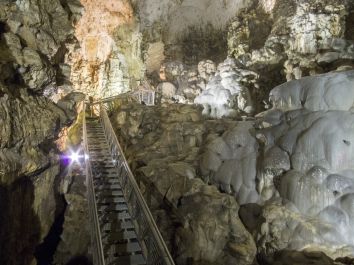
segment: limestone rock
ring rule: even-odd
[[[111,119],[117,133],[126,151],[126,155],[133,171],[138,177],[142,191],[157,222],[161,232],[179,264],[184,264],[189,260],[199,264],[232,264],[236,262],[243,264],[252,264],[255,254],[255,245],[251,236],[242,225],[237,214],[238,206],[234,198],[228,195],[220,193],[215,187],[209,186],[203,182],[198,174],[198,154],[202,149],[205,135],[214,135],[231,127],[232,122],[226,124],[220,121],[203,121],[200,108],[192,105],[185,105],[177,104],[151,107],[134,104],[118,104],[121,106],[114,109]],[[163,208],[159,198],[163,197],[174,210],[167,210]],[[177,227],[175,223],[183,224]],[[218,211],[217,215],[210,214]],[[231,136],[229,141],[233,141]]]
[[[68,14],[63,6],[65,1],[54,0],[32,1],[0,1],[0,125],[0,171],[1,223],[0,232],[1,264],[36,264],[34,253],[37,246],[42,244],[62,207],[56,184],[60,171],[59,158],[55,144],[59,131],[69,122],[67,114],[49,99],[57,90],[58,65],[64,63],[66,51],[64,43],[73,37],[73,27],[69,19]]]
[[[320,1],[316,0],[310,1],[301,0],[273,1],[256,1],[239,14],[230,25],[228,33],[228,41],[229,53],[235,56],[248,69],[255,71],[260,75],[259,82],[264,89],[257,100],[266,100],[267,92],[276,85],[280,84],[287,80],[299,79],[304,76],[313,75],[341,69],[353,69],[352,38],[346,33],[350,27],[345,25],[350,22],[349,15],[353,6],[346,0]]]
[[[219,193],[215,187],[205,185],[201,185],[198,190],[192,192],[183,197],[178,212],[185,217],[183,226],[177,230],[177,244],[179,256],[177,260],[192,258],[196,262],[201,262],[205,261],[214,264],[233,264],[237,261],[237,264],[252,264],[254,257],[256,248],[253,239],[245,229],[238,216],[238,205],[232,197]],[[186,247],[183,242],[190,242]]]
[[[238,68],[235,60],[228,58],[218,66],[218,71],[215,76],[211,78],[205,89],[200,95],[195,98],[194,103],[203,105],[204,109],[203,114],[210,117],[216,118],[229,117],[233,117],[237,115],[237,111],[249,115],[253,113],[255,109],[251,97],[250,90],[254,90],[257,77],[256,73]]]
[[[215,74],[216,70],[216,66],[214,62],[210,60],[207,60],[199,62],[198,67],[198,72],[201,77],[202,78],[206,81],[209,81],[211,76],[212,76]]]
[[[88,257],[88,250],[90,243],[90,229],[88,209],[88,204],[86,198],[85,176],[83,174],[83,168],[77,165],[75,165],[71,172],[68,172],[61,184],[63,193],[67,204],[64,215],[63,233],[60,235],[61,239],[54,257],[55,264],[66,264],[74,257]]]
[[[59,133],[60,126],[66,122],[66,116],[64,112],[53,103],[42,97],[31,96],[23,89],[19,98],[15,98],[10,94],[6,94],[0,98],[0,120],[3,125],[0,132],[2,136],[0,142],[0,157],[2,157],[0,164],[1,172],[0,177],[1,183],[10,183],[14,181],[17,176],[30,174],[48,166],[51,158],[47,156],[49,152],[53,158],[54,153],[48,151],[53,150],[51,146],[44,147],[48,141],[54,140],[55,136],[55,132]],[[1,86],[1,91],[6,93],[6,89]],[[34,119],[38,122],[33,123]]]
[[[168,82],[163,82],[165,83],[161,83],[157,88],[158,91],[161,91],[161,95],[163,100],[172,100],[173,98],[176,94],[177,89],[176,88],[172,83]]]
[[[14,70],[13,75],[16,75],[11,81],[28,87],[37,92],[43,91],[45,87],[56,83],[56,76],[60,69],[55,65],[64,62],[64,57],[62,54],[62,43],[73,37],[73,29],[66,12],[60,2],[61,1],[44,1],[37,3],[29,1],[9,2],[0,2],[0,8],[5,11],[0,14],[0,19],[5,25],[4,39],[1,40],[3,47],[2,46],[3,53],[7,53],[7,59],[1,61],[1,65],[6,64]]]

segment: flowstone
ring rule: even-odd
[[[255,90],[258,75],[254,72],[242,69],[243,68],[238,67],[236,60],[229,58],[218,66],[218,70],[214,76],[209,79],[211,80],[207,83],[206,88],[200,95],[195,98],[194,103],[204,105],[203,115],[214,118],[231,117],[235,117],[239,113],[246,115],[251,115],[255,110],[251,97],[250,91]]]
[[[267,206],[263,208],[263,213],[266,219],[267,212],[273,208],[275,198],[282,198],[282,204],[290,214],[284,214],[286,210],[278,211],[277,218],[292,224],[283,228],[278,222],[268,220],[264,223],[268,228],[259,233],[259,238],[265,242],[280,242],[280,236],[285,244],[280,247],[297,250],[308,249],[322,250],[331,257],[335,257],[354,254],[354,242],[351,236],[353,232],[354,216],[353,208],[354,202],[354,167],[352,162],[354,158],[354,150],[351,144],[354,140],[354,114],[352,113],[354,76],[352,71],[348,71],[304,78],[299,80],[286,83],[273,89],[270,94],[270,98],[274,105],[273,109],[259,115],[257,125],[263,128],[256,131],[256,136],[262,146],[264,158],[261,168],[257,175],[261,201],[265,201]],[[263,242],[264,248],[258,250],[265,252],[270,251]],[[273,159],[276,163],[265,162]],[[284,240],[283,233],[288,235]]]

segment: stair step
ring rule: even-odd
[[[106,157],[98,158],[100,157],[95,158],[94,156],[92,159],[91,154],[89,154],[91,164],[94,163],[98,164],[101,163],[106,163],[104,162],[111,159],[110,157]]]
[[[144,258],[142,254],[137,254],[139,255],[120,256],[112,259],[110,256],[107,265],[125,264],[134,265],[142,265],[146,264],[145,258]]]
[[[122,196],[123,194],[122,190],[121,189],[119,190],[97,190],[96,193],[96,197],[102,198],[105,197],[103,198],[108,198],[118,196]]]
[[[93,164],[93,165],[98,167],[99,166],[106,169],[115,168],[115,166],[112,162],[96,161],[92,161],[91,164]]]
[[[97,207],[97,210],[100,212],[105,212],[103,211],[109,212],[117,212],[126,211],[128,210],[128,206],[126,204],[124,200],[122,204],[122,202],[118,204],[118,203],[114,205],[104,205],[104,204]]]
[[[116,169],[117,168],[110,168],[109,172],[104,169],[96,172],[94,172],[94,178],[98,178],[96,179],[103,178],[108,178],[106,179],[112,178],[116,178],[118,177],[118,173]]]
[[[94,181],[98,180],[96,181],[112,180],[117,179],[119,182],[119,178],[117,173],[93,173],[93,179]]]
[[[117,213],[114,212],[110,213],[104,214],[106,213],[99,214],[99,218],[101,225],[109,223],[115,220],[125,220],[129,219],[130,221],[131,217],[130,214],[127,212],[121,212]]]
[[[105,163],[109,161],[112,161],[112,156],[106,152],[98,153],[89,152],[89,157],[92,164],[92,162],[101,163]]]
[[[101,172],[105,174],[110,174],[118,171],[117,170],[114,166],[114,168],[105,168],[100,171]],[[94,162],[96,163],[94,164],[98,164],[101,163],[102,165],[102,162]]]
[[[104,155],[100,156],[92,157],[92,154],[89,154],[89,156],[91,163],[94,162],[103,162],[111,159],[111,156],[102,156]]]
[[[101,139],[92,139],[88,144],[89,146],[98,145],[106,145],[107,147],[108,143],[108,142],[104,140],[104,141]]]
[[[114,184],[99,184],[95,185],[95,188],[98,190],[106,190],[104,189],[111,190],[115,190],[120,189],[120,190],[122,189],[120,184],[118,182]]]
[[[112,256],[116,255],[118,256],[122,256],[126,253],[141,252],[141,248],[139,243],[137,242],[127,242],[129,243],[124,243],[111,245],[108,251],[107,250],[108,255]]]
[[[108,242],[111,244],[116,244],[120,242],[126,242],[126,240],[132,240],[137,239],[137,235],[136,235],[135,231],[122,230],[124,231],[113,232],[103,235],[102,236],[102,241]]]
[[[118,178],[104,178],[98,179],[100,178],[96,178],[95,177],[94,182],[95,187],[105,186],[109,187],[111,185],[115,185],[120,183]]]
[[[134,226],[132,222],[128,220],[124,221],[120,221],[118,220],[115,222],[107,223],[103,225],[101,225],[101,231],[104,232],[110,231],[114,230],[113,231],[121,229],[134,229]]]
[[[102,147],[101,145],[89,145],[89,151],[93,152],[97,152],[97,153],[105,151],[107,151],[108,146],[109,147],[110,146],[106,145],[107,148]]]
[[[114,197],[106,198],[108,197],[98,199],[96,200],[98,204],[102,204],[115,203],[119,203],[125,201],[123,196],[116,196],[118,197]]]

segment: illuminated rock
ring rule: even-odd
[[[249,90],[253,88],[257,78],[257,74],[251,71],[244,70],[237,67],[237,63],[235,60],[228,58],[218,66],[218,70],[214,77],[211,77],[205,88],[200,95],[195,98],[194,103],[203,105],[204,109],[203,114],[207,116],[215,118],[230,117],[236,117],[238,112],[248,115],[252,114],[255,111]]]

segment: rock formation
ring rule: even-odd
[[[251,91],[255,91],[259,87],[257,83],[258,75],[254,72],[242,69],[237,67],[237,62],[230,57],[218,66],[218,70],[214,76],[210,78],[210,80],[207,84],[205,90],[200,95],[195,98],[194,103],[203,105],[204,109],[203,114],[207,116],[215,118],[232,117],[243,115],[251,115],[255,110],[251,97]]]
[[[332,1],[293,1],[261,0],[256,1],[242,12],[230,25],[228,33],[228,40],[229,54],[237,58],[246,68],[257,72],[260,76],[260,82],[263,94],[263,100],[267,99],[268,93],[274,86],[293,79],[298,79],[304,76],[324,73],[333,70],[339,70],[352,69],[353,53],[353,37],[350,33],[353,13],[352,14],[353,5],[351,1],[338,0]]]
[[[271,93],[275,108],[263,114],[260,123],[266,124],[266,128],[262,129],[256,133],[258,139],[264,144],[263,151],[267,162],[272,155],[274,163],[264,162],[259,177],[259,190],[263,199],[271,203],[273,199],[280,196],[288,202],[283,206],[287,214],[283,217],[292,223],[292,234],[286,241],[286,247],[292,249],[315,248],[325,251],[330,256],[335,257],[349,254],[353,256],[353,243],[348,235],[352,233],[353,214],[350,206],[352,202],[353,182],[351,159],[352,128],[353,124],[351,109],[353,103],[348,92],[341,93],[337,91],[329,98],[332,89],[340,88],[351,90],[354,80],[352,71],[340,73],[332,73],[319,76],[309,77],[287,83],[273,89]],[[268,229],[275,229],[281,233],[287,233],[288,228],[273,228],[271,224]],[[267,212],[273,206],[266,206],[263,212]],[[337,104],[340,100],[344,104]]]
[[[353,234],[354,218],[353,117],[354,89],[354,3],[349,0],[245,0],[241,1],[171,0],[40,0],[2,0],[0,7],[0,264],[65,264],[86,258],[89,241],[84,180],[80,170],[65,174],[59,154],[71,145],[80,145],[82,116],[76,117],[86,96],[101,98],[128,92],[135,88],[148,87],[156,92],[157,106],[150,107],[120,100],[114,102],[111,114],[112,122],[141,188],[165,240],[177,264],[353,264],[354,248]],[[55,232],[58,224],[60,232]]]
[[[146,187],[153,186],[157,189],[153,193],[157,197],[152,200],[151,207],[161,230],[178,264],[184,264],[189,260],[202,264],[208,263],[213,264],[252,264],[255,256],[255,244],[250,234],[246,231],[237,214],[238,205],[233,197],[221,193],[214,187],[208,186],[197,177],[198,154],[203,147],[206,138],[213,137],[233,125],[215,121],[205,122],[202,117],[200,109],[189,105],[172,105],[165,107],[156,107],[152,108],[135,104],[119,104],[120,108],[112,118],[113,125],[118,128],[117,132],[125,146],[126,153],[135,173],[139,176],[143,183],[146,198],[151,195],[151,191]],[[163,202],[158,196],[164,196],[172,206],[173,210],[164,211]]]
[[[68,66],[65,61],[65,55],[71,44],[74,31],[71,23],[77,19],[76,2],[56,1],[1,1],[0,6],[0,106],[0,195],[1,199],[0,224],[0,245],[1,251],[0,264],[35,264],[34,254],[38,245],[44,242],[56,218],[63,208],[63,203],[59,194],[58,181],[60,170],[58,151],[55,142],[61,129],[75,118],[64,105],[59,106],[49,99],[55,98],[68,80],[67,71]],[[75,110],[75,101],[70,107]]]
[[[103,2],[96,0],[89,0],[85,1],[81,1],[85,11],[82,17],[77,24],[75,34],[81,47],[73,52],[70,61],[72,65],[71,78],[75,90],[81,91],[97,98],[102,97],[106,97],[126,92],[136,85],[136,81],[141,79],[144,72],[144,68],[141,58],[141,36],[136,19],[133,15],[133,11],[130,1],[124,0]]]

